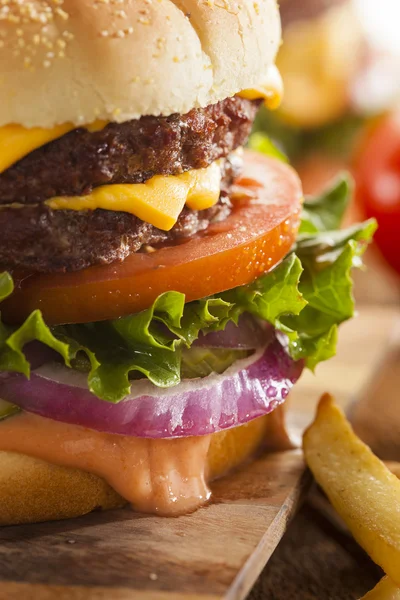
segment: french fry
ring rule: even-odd
[[[400,588],[395,585],[389,577],[384,577],[376,586],[376,587],[365,595],[361,600],[400,600]]]
[[[306,461],[316,480],[323,489],[336,510],[343,519],[356,540],[395,583],[400,587],[400,480],[394,475],[389,470],[354,433],[344,414],[329,395],[324,395],[320,401],[314,423],[306,431],[303,438],[303,446]]]
[[[385,461],[385,464],[390,471],[399,478],[400,478],[400,464],[399,462],[389,461]]]

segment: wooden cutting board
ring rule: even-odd
[[[245,597],[284,533],[288,522],[304,496],[310,482],[299,451],[266,455],[239,472],[214,484],[212,504],[189,516],[167,519],[135,514],[128,509],[94,514],[75,520],[26,526],[0,528],[0,600],[197,600],[238,600]],[[310,419],[319,394],[330,389],[344,405],[356,397],[367,381],[388,343],[397,313],[391,309],[368,309],[361,312],[359,319],[342,327],[338,357],[320,368],[317,377],[307,373],[296,387],[291,404],[296,406],[296,425]]]
[[[283,535],[288,521],[302,498],[310,479],[304,472],[301,452],[295,451],[267,455],[245,469],[213,486],[213,503],[189,516],[169,519],[136,514],[128,509],[92,514],[82,518],[68,521],[2,528],[0,532],[0,599],[81,600],[107,599],[170,600],[244,598]]]

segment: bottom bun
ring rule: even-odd
[[[62,467],[28,456],[14,452],[0,452],[0,525],[12,525],[77,517],[95,510],[105,510],[123,506],[128,503],[102,479],[84,471]],[[273,446],[287,447],[288,442],[283,423],[283,411],[279,408],[270,415],[255,420],[245,425],[217,433],[212,435],[207,459],[206,472],[209,481],[225,474],[252,458],[272,441]]]
[[[77,517],[95,510],[105,510],[124,506],[127,502],[103,480],[95,475],[76,469],[62,467],[22,454],[11,452],[0,452],[0,525],[28,523]],[[209,480],[219,477],[243,464],[268,445],[268,440],[281,440],[277,443],[283,448],[287,443],[283,426],[283,413],[278,409],[271,415],[257,419],[245,425],[212,435],[207,460],[206,472]]]

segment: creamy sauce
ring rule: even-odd
[[[102,433],[75,425],[67,424],[24,412],[0,422],[0,451],[21,453],[56,465],[78,469],[95,474],[103,479],[138,511],[169,516],[192,512],[208,500],[211,494],[206,482],[228,473],[263,449],[271,451],[284,451],[294,447],[285,426],[285,406],[281,405],[269,415],[254,420],[245,425],[216,433],[210,436],[155,440]]]
[[[205,472],[211,436],[196,437],[167,440],[162,439],[156,440],[123,436],[103,433],[25,413],[0,421],[0,451],[18,452],[62,466],[82,469],[97,475],[105,480],[138,511],[163,515],[177,515],[193,511],[209,499],[210,492],[205,480]]]

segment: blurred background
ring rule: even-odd
[[[258,149],[267,142],[266,135],[287,156],[300,174],[306,194],[318,192],[343,169],[350,170],[355,180],[354,198],[347,216],[347,223],[373,216],[378,220],[379,228],[375,243],[365,258],[369,271],[356,273],[356,297],[361,303],[398,304],[400,297],[400,0],[279,0],[283,27],[283,41],[277,62],[285,83],[285,98],[278,112],[262,111],[256,124],[256,134],[252,136],[251,145]]]

